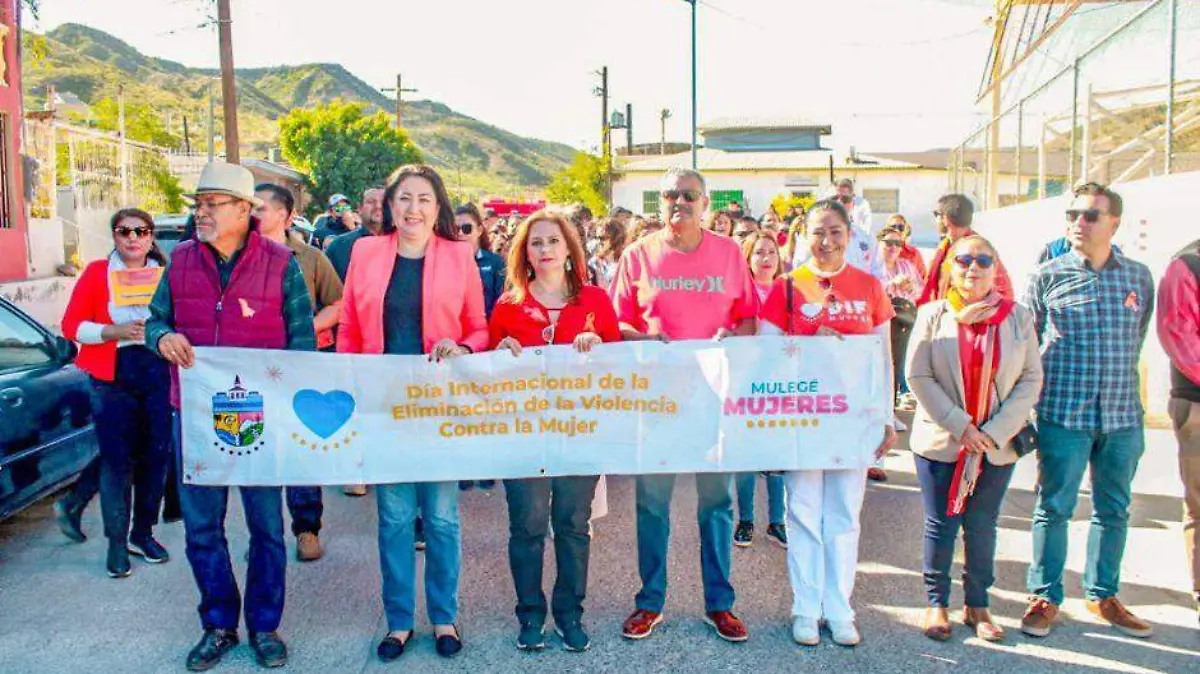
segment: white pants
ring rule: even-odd
[[[854,620],[854,613],[850,601],[854,586],[861,527],[859,517],[865,494],[866,478],[864,469],[799,471],[787,473],[788,515],[788,570],[793,592],[792,617],[838,621]]]

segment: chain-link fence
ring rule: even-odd
[[[1086,180],[1119,183],[1177,172],[1200,170],[1200,40],[1200,3],[1177,0],[1148,0],[1104,3],[1078,11],[1043,44],[1000,81],[1002,112],[963,141],[952,153],[947,180],[953,190],[970,195],[983,208],[994,208],[1059,194],[1069,186]]]

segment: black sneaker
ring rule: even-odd
[[[517,646],[519,650],[528,651],[539,651],[545,648],[544,626],[540,624],[528,623],[522,623],[520,629],[517,642]]]
[[[287,662],[287,649],[285,644],[276,632],[267,632],[265,633],[251,633],[249,640],[258,664],[265,668],[276,668],[284,666]]]
[[[475,486],[475,481],[459,481],[458,485],[460,490],[464,492],[473,490]]]
[[[54,509],[57,523],[63,534],[73,541],[81,543],[88,540],[81,527],[81,518],[84,509],[76,505],[68,495],[55,502]]]
[[[773,541],[785,549],[788,547],[788,540],[786,528],[786,525],[782,524],[769,524],[766,534],[767,538]]]
[[[236,630],[214,629],[206,630],[201,640],[189,653],[187,657],[186,666],[189,671],[206,671],[217,665],[221,660],[224,654],[236,647],[239,642]]]
[[[109,543],[106,565],[108,575],[112,578],[124,578],[131,575],[131,567],[128,550],[124,543]]]
[[[168,551],[155,539],[151,536],[131,538],[128,545],[128,552],[141,557],[148,563],[153,564],[158,564],[167,562],[170,558]]]
[[[414,524],[414,533],[415,549],[418,551],[424,551],[426,548],[426,542],[424,534],[422,517],[416,517]]]
[[[739,521],[734,536],[734,545],[738,547],[749,547],[753,544],[754,526],[753,522],[744,521]]]
[[[557,626],[556,630],[563,644],[564,649],[571,652],[584,652],[590,648],[590,638],[579,622],[574,622],[564,626]]]

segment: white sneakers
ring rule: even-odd
[[[819,644],[820,640],[818,621],[815,619],[800,617],[793,618],[792,635],[795,642],[801,645],[808,646],[815,646]]]
[[[828,626],[831,632],[834,642],[842,646],[850,647],[858,645],[861,641],[861,636],[856,627],[854,621],[828,621]]]
[[[820,642],[819,622],[815,619],[800,617],[793,618],[792,635],[796,643],[805,646],[817,646]],[[827,621],[826,623],[836,644],[847,647],[857,646],[861,641],[861,636],[854,621]]]

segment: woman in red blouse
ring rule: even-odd
[[[512,288],[496,303],[489,325],[492,349],[506,348],[519,355],[523,347],[572,344],[579,352],[589,352],[596,344],[621,340],[617,317],[606,291],[587,284],[586,253],[574,227],[561,215],[539,211],[521,223],[514,236],[508,262],[508,277]],[[586,588],[590,541],[588,525],[598,475],[505,480],[510,526],[509,561],[518,599],[516,613],[520,622],[519,649],[539,650],[545,646],[543,627],[548,607],[542,590],[543,550],[551,518],[555,534],[554,543],[558,572],[553,593],[552,608],[557,629],[567,650],[585,651],[591,643],[581,623]]]
[[[809,647],[820,642],[818,623],[824,618],[836,643],[850,647],[861,641],[850,600],[854,585],[866,475],[862,468],[792,471],[787,474],[789,548],[788,565],[793,594],[793,639]],[[885,369],[883,410],[893,410],[889,323],[895,312],[881,284],[875,277],[848,264],[845,255],[850,238],[849,216],[843,206],[832,199],[816,202],[808,213],[806,245],[809,253],[807,261],[776,282],[761,313],[761,333],[811,336],[878,335],[881,339]],[[890,418],[882,430],[882,441],[873,449],[877,458],[885,454],[896,438]]]

